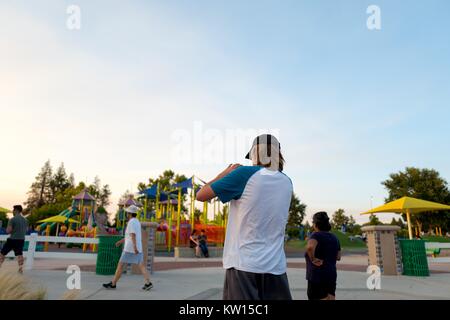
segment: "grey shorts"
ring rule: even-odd
[[[143,255],[144,254],[140,253],[137,254],[123,251],[119,261],[121,263],[137,264],[141,264],[143,261]]]
[[[242,271],[231,268],[226,270],[223,294],[223,300],[293,300],[290,292],[287,274],[277,275],[266,273],[261,274]]]

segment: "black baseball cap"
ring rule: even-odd
[[[251,149],[250,149],[245,158],[250,160],[250,153],[254,146],[259,145],[266,145],[270,148],[267,149],[269,154],[268,154],[270,157],[271,150],[270,146],[274,145],[275,146],[280,150],[280,144],[276,137],[270,134],[261,134],[254,139]]]

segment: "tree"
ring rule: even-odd
[[[150,178],[148,179],[149,183],[147,184],[141,182],[138,185],[139,192],[154,185],[158,183],[159,183],[160,190],[163,190],[168,191],[171,187],[171,185],[187,180],[186,176],[182,174],[175,174],[175,172],[171,170],[164,170],[163,173],[156,178]]]
[[[333,215],[332,217],[331,224],[334,229],[339,229],[343,226],[341,225],[348,225],[348,224],[350,220],[345,214],[345,210],[343,209],[338,209]]]
[[[87,187],[89,193],[96,198],[98,206],[102,207],[106,207],[110,204],[110,200],[109,198],[111,194],[111,192],[108,184],[102,186],[100,178],[96,176],[93,183]]]
[[[440,176],[438,171],[431,169],[421,169],[412,167],[408,167],[403,171],[391,174],[389,179],[382,182],[388,192],[388,196],[386,202],[392,201],[405,196],[442,203],[450,203],[450,190],[449,192],[447,181]],[[417,225],[420,230],[427,230],[436,225],[440,225],[446,230],[450,230],[450,212],[439,212],[427,212],[411,215],[412,223]],[[406,219],[405,214],[402,218]]]
[[[125,191],[126,192],[122,194],[119,199],[119,203],[123,203],[127,201],[130,197],[133,197],[133,195],[128,189]]]
[[[49,202],[49,198],[51,195],[51,189],[50,189],[52,178],[52,169],[51,165],[50,160],[47,160],[32,184],[29,192],[28,193],[28,198],[25,204],[25,213],[30,212],[34,209],[38,208]]]
[[[57,194],[63,192],[68,188],[72,186],[71,182],[68,177],[64,166],[64,163],[61,163],[61,164],[58,168],[55,174],[53,175],[49,185],[50,189],[50,197],[49,201],[50,203],[54,203],[56,199]]]
[[[98,202],[100,207],[105,207],[109,206],[110,202],[110,200],[111,192],[108,184],[102,186],[99,196],[99,198]]]
[[[8,222],[7,213],[3,211],[0,211],[0,218],[1,224],[3,228],[6,228]]]
[[[405,225],[401,219],[400,217],[397,221],[395,218],[392,218],[390,225],[397,226],[401,227],[399,228],[404,228],[405,226]]]
[[[360,225],[356,223],[355,218],[354,220],[353,216],[350,216],[347,223],[347,232],[352,235],[357,235],[361,234],[361,227]]]
[[[364,224],[365,225],[382,225],[383,223],[379,220],[377,216],[373,214],[371,214],[369,218],[369,222]]]
[[[290,226],[300,226],[302,223],[304,219],[305,214],[306,206],[305,204],[301,203],[300,199],[294,194],[296,193],[292,193],[291,201],[289,209],[289,212],[287,225]]]

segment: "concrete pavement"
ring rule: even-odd
[[[110,281],[111,276],[99,276],[91,272],[81,272],[81,290],[78,299],[146,299],[155,300],[188,299],[205,300],[221,298],[224,273],[223,268],[192,268],[154,272],[152,279],[155,288],[148,292],[142,291],[143,278],[138,275],[124,275],[118,284],[116,290],[107,290],[102,288],[101,284]],[[345,271],[338,271],[338,278],[337,299],[348,300],[359,300],[364,299],[375,300],[384,299],[388,300],[395,299],[450,299],[450,278],[448,274],[435,274],[425,278],[398,276],[381,276],[381,290],[368,290],[366,286],[367,274],[361,272]],[[26,275],[32,279],[34,285],[40,285],[47,288],[49,299],[60,299],[67,290],[66,283],[68,275],[63,271],[33,270]],[[293,298],[303,300],[307,298],[306,291],[305,269],[293,269],[289,268],[288,275]]]
[[[224,275],[224,270],[219,266],[221,259],[178,259],[167,257],[157,257],[155,262],[166,267],[157,269],[151,278],[155,288],[148,292],[141,291],[143,281],[142,276],[138,275],[124,274],[116,290],[107,290],[102,288],[102,283],[111,281],[111,276],[100,276],[88,271],[81,271],[81,290],[78,299],[193,299],[204,300],[221,298]],[[338,265],[355,267],[349,269],[341,268],[338,273],[337,299],[350,300],[371,299],[369,300],[390,299],[450,299],[450,273],[432,273],[430,277],[381,276],[381,290],[367,290],[366,282],[369,275],[362,271],[367,265],[367,255],[348,255]],[[34,269],[24,274],[32,280],[33,286],[44,286],[47,290],[49,299],[60,299],[67,291],[66,281],[69,276],[65,271],[68,265],[75,264],[80,266],[82,270],[95,270],[95,263],[83,261],[36,259]],[[306,290],[305,269],[297,265],[305,260],[299,258],[288,258],[289,266],[296,266],[288,269],[288,275],[292,294],[294,299],[307,299]],[[16,261],[6,261],[4,267],[16,269]],[[188,268],[175,268],[171,266],[180,263],[191,266]],[[448,264],[441,267],[448,269]],[[214,265],[209,267],[206,262]],[[437,268],[433,265],[429,268]]]

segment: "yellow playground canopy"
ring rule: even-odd
[[[79,224],[80,222],[76,220],[65,217],[63,216],[57,215],[38,221],[38,223],[75,223]]]
[[[360,214],[389,213],[405,213],[407,217],[407,222],[408,228],[409,238],[412,239],[412,228],[411,224],[410,215],[413,214],[422,212],[444,210],[450,210],[450,206],[429,201],[422,200],[410,197],[404,197],[365,212]]]

